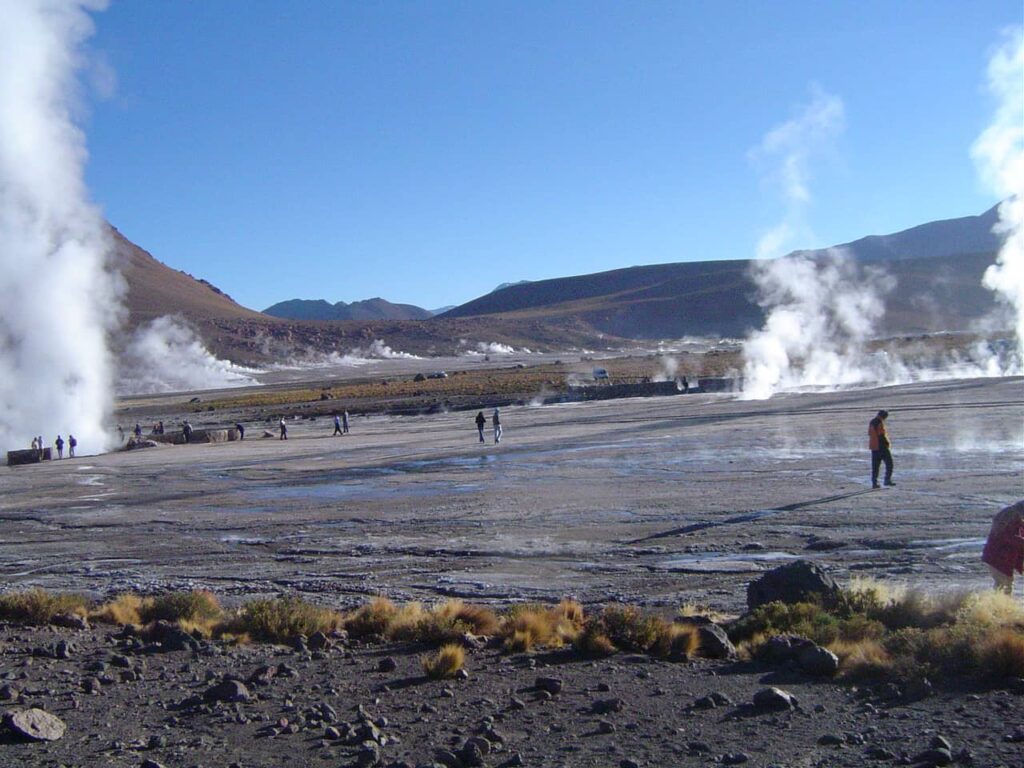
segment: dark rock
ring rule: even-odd
[[[385,673],[390,673],[396,671],[398,666],[397,662],[394,658],[389,656],[383,659],[382,658],[378,664],[378,671]]]
[[[10,731],[23,738],[35,741],[55,741],[61,739],[66,731],[66,725],[61,719],[41,709],[34,708],[23,710],[5,712],[3,723]]]
[[[537,677],[535,684],[535,688],[541,691],[545,691],[553,695],[560,693],[563,688],[563,682],[560,678],[546,677]]]
[[[835,746],[842,745],[845,741],[843,737],[836,734],[829,733],[821,736],[818,740],[817,743],[822,746]]]
[[[597,729],[599,733],[604,734],[610,734],[615,732],[615,725],[611,722],[603,719],[598,722]]]
[[[697,654],[706,658],[719,659],[734,659],[736,655],[736,649],[723,629],[715,624],[711,623],[698,626],[697,629],[699,642]]]
[[[321,630],[311,635],[308,641],[308,647],[314,650],[325,650],[333,647],[333,641],[329,638]]]
[[[76,614],[66,613],[59,613],[50,618],[50,623],[55,626],[78,630],[84,630],[89,628],[88,620],[84,617]]]
[[[764,711],[777,711],[793,709],[797,706],[797,699],[791,694],[781,689],[774,687],[770,687],[759,690],[753,697],[753,703],[756,709]]]
[[[481,747],[476,741],[470,740],[465,743],[459,753],[459,758],[464,766],[471,768],[477,768],[484,765],[484,756],[486,753],[482,751]]]
[[[88,694],[99,694],[102,690],[102,685],[97,677],[87,677],[82,682],[82,690]]]
[[[277,667],[270,665],[264,665],[259,667],[250,674],[247,680],[248,683],[258,685],[269,685],[271,681],[276,675],[278,671]]]
[[[923,751],[912,758],[914,763],[924,766],[945,766],[953,763],[953,757],[950,751],[945,749],[933,749]]]
[[[163,764],[151,759],[146,759],[140,764],[140,768],[164,768]]]
[[[915,702],[920,701],[929,697],[933,694],[933,686],[927,678],[909,681],[904,687],[903,694],[903,700],[907,702]]]
[[[591,706],[591,712],[595,714],[605,714],[613,712],[621,712],[625,707],[625,702],[619,698],[596,700]]]
[[[251,700],[251,695],[245,685],[240,681],[232,679],[228,679],[222,681],[207,689],[203,695],[203,699],[208,702],[218,701],[223,702],[243,702]]]
[[[794,635],[779,635],[771,637],[758,648],[758,658],[770,663],[779,664],[795,660],[801,652],[807,648],[816,647],[814,643],[805,637]]]
[[[749,756],[745,753],[739,752],[741,753],[732,753],[723,755],[722,760],[722,764],[727,765],[738,765],[746,763],[750,760]]]
[[[837,655],[825,648],[816,645],[812,645],[801,650],[797,658],[801,668],[810,675],[821,677],[830,677],[835,675],[839,668],[839,660]]]
[[[0,689],[0,700],[5,701],[11,701],[15,700],[19,697],[20,693],[17,688],[9,684],[4,684]]]
[[[878,746],[871,746],[866,749],[864,753],[867,758],[874,760],[885,760],[883,761],[894,760],[897,756],[895,753],[888,749]]]
[[[943,749],[952,752],[952,745],[946,738],[941,735],[935,735],[930,742],[929,747],[935,749]]]
[[[199,649],[200,645],[196,639],[180,627],[170,622],[162,620],[155,622],[148,631],[149,638],[160,645],[152,651],[167,652]]]
[[[752,610],[762,605],[777,601],[789,604],[817,599],[826,604],[833,602],[839,595],[840,591],[834,579],[818,566],[805,560],[798,560],[778,567],[768,572],[748,585],[747,594],[748,608]]]
[[[435,751],[434,758],[436,762],[448,768],[464,768],[464,765],[460,757],[451,751],[446,749],[439,749]]]
[[[372,768],[381,764],[382,760],[380,745],[373,741],[368,741],[361,744],[355,758],[355,765],[358,768]]]

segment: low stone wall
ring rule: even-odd
[[[216,443],[235,441],[239,439],[238,430],[233,427],[221,429],[193,429],[189,443],[193,444]],[[186,443],[182,430],[158,435],[154,434],[146,435],[145,439],[165,444],[182,445]]]
[[[41,449],[28,449],[7,451],[7,462],[8,466],[15,466],[36,463],[43,461],[47,461],[52,459],[52,449],[48,447]]]
[[[738,392],[742,390],[743,382],[743,378],[725,377],[707,377],[698,379],[698,387],[700,392]]]
[[[663,396],[684,394],[679,386],[673,381],[621,384],[613,384],[571,388],[566,394],[546,398],[545,402],[574,402],[613,399],[631,397]]]

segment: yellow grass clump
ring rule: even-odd
[[[90,603],[87,597],[76,593],[58,592],[51,592],[38,588],[25,591],[0,594],[0,619],[31,624],[41,625],[50,623],[54,617],[60,614],[71,614],[86,617]]]
[[[997,680],[1002,680],[1012,678],[1024,678],[1024,633],[1018,630],[1004,628],[996,631],[985,640],[979,650],[979,662],[982,674]]]
[[[90,618],[99,622],[121,625],[138,625],[143,623],[142,615],[144,600],[140,596],[133,594],[123,594],[110,601],[99,606],[91,612]]]
[[[853,678],[874,678],[885,676],[893,667],[893,661],[891,656],[879,641],[874,639],[850,640],[839,639],[827,646],[839,659],[841,669],[844,675]]]
[[[648,650],[652,655],[665,659],[681,661],[690,659],[697,654],[700,646],[699,632],[696,626],[690,624],[672,623],[663,621],[658,624],[656,638]]]
[[[246,634],[255,640],[271,642],[286,642],[300,635],[308,636],[318,632],[328,633],[342,626],[343,618],[338,612],[309,603],[297,597],[255,600],[245,604],[235,616],[216,627],[217,636],[228,634],[237,637]]]
[[[505,648],[511,652],[526,652],[538,647],[559,648],[573,641],[579,633],[584,621],[584,615],[582,607],[579,603],[571,600],[564,600],[555,606],[529,605],[519,605],[512,608],[506,617],[501,628],[501,634],[505,636]]]
[[[218,600],[211,592],[204,590],[197,590],[189,592],[170,592],[145,600],[140,611],[142,620],[146,623],[159,620],[174,622],[190,622],[196,624],[208,625],[221,617],[223,612]]]
[[[432,679],[451,679],[463,668],[465,660],[465,652],[461,645],[454,643],[450,643],[441,647],[437,653],[423,658],[422,663],[425,674]]]
[[[366,604],[344,618],[344,627],[352,637],[357,638],[377,637],[382,638],[386,637],[389,627],[399,614],[399,609],[392,601],[385,597],[378,596]]]

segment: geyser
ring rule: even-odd
[[[94,30],[88,11],[102,9],[105,3],[87,0],[1,0],[0,11],[0,268],[0,447],[28,447],[33,435],[42,434],[46,443],[71,431],[78,439],[81,454],[101,450],[106,442],[104,423],[111,406],[111,360],[106,339],[117,323],[121,282],[106,260],[110,249],[105,222],[89,200],[83,178],[86,151],[84,137],[72,119],[77,71],[82,62],[82,45]]]

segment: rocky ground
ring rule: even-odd
[[[423,677],[419,646],[356,646],[340,638],[299,649],[263,645],[231,649],[205,643],[148,643],[109,628],[81,630],[1,627],[2,669],[0,700],[9,712],[41,707],[67,727],[61,739],[49,742],[20,740],[9,729],[0,746],[0,762],[10,766],[374,766],[677,766],[695,765],[806,766],[924,765],[1020,766],[1024,760],[1024,686],[998,690],[942,687],[921,699],[891,685],[864,687],[814,680],[793,669],[729,662],[668,663],[640,656],[618,656],[599,661],[582,660],[569,651],[532,655],[508,655],[488,646],[469,652],[466,676],[444,682]],[[760,693],[772,686],[792,695],[792,702]]]
[[[989,585],[978,556],[993,513],[1024,495],[1024,388],[1020,379],[945,382],[836,393],[799,393],[751,403],[723,395],[696,395],[539,407],[502,408],[505,440],[478,444],[471,413],[355,418],[349,436],[333,438],[328,420],[291,420],[288,442],[260,438],[261,424],[241,443],[169,446],[0,470],[0,580],[8,590],[37,586],[107,597],[118,592],[210,588],[229,603],[249,596],[294,593],[335,608],[351,607],[380,592],[398,600],[457,597],[492,605],[575,596],[589,607],[614,600],[669,610],[690,602],[737,614],[744,609],[746,584],[767,567],[800,557],[823,565],[842,581],[861,574],[936,590]],[[890,688],[864,692],[848,684],[814,681],[792,670],[707,661],[677,664],[627,657],[585,662],[569,654],[508,656],[491,647],[470,652],[467,679],[436,683],[422,678],[419,648],[358,646],[340,640],[331,648],[304,652],[261,645],[230,650],[211,645],[165,652],[105,628],[82,630],[0,627],[1,703],[8,709],[40,707],[65,721],[68,732],[56,742],[28,744],[9,739],[0,749],[2,765],[136,766],[150,759],[166,766],[367,765],[377,750],[383,763],[421,765],[482,735],[494,749],[483,764],[646,766],[722,764],[832,766],[897,763],[947,739],[962,765],[1024,765],[1020,742],[1009,740],[1024,718],[1019,689],[969,689],[964,682],[936,681],[934,695],[912,702]],[[896,488],[872,492],[867,474],[866,421],[880,408],[888,408],[897,464]],[[768,712],[752,705],[754,694],[771,684],[795,694],[800,707]],[[212,685],[227,678],[245,680],[240,702],[204,699]],[[535,688],[538,676],[559,678],[561,691],[545,694]],[[247,682],[257,668],[283,665],[267,683]],[[715,693],[716,707],[692,706]]]

